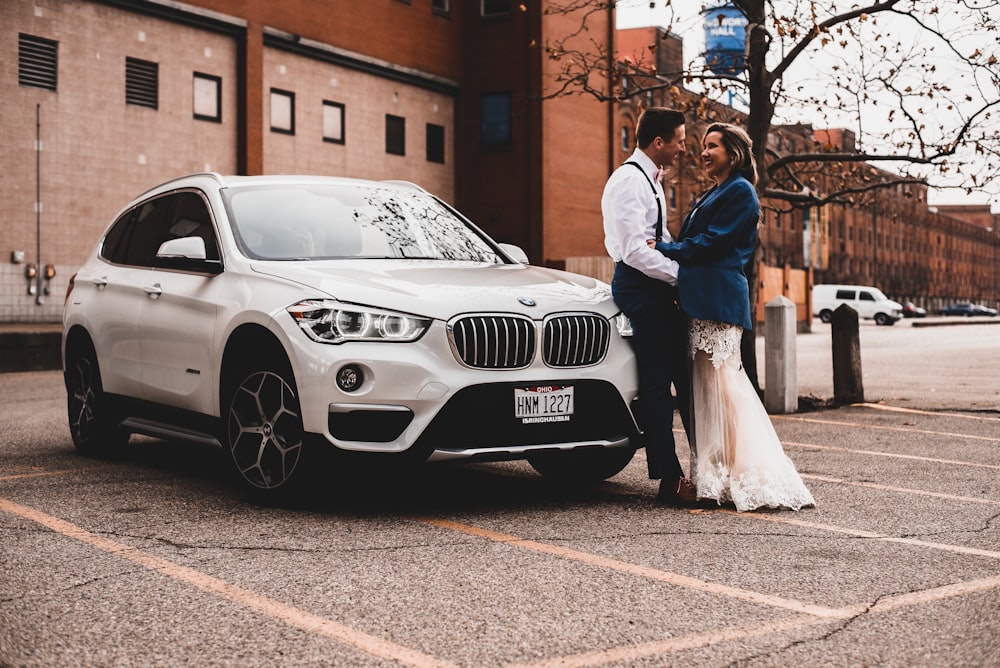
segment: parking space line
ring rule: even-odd
[[[910,538],[896,537],[878,533],[807,521],[769,513],[741,512],[724,508],[704,511],[708,513],[719,513],[757,520],[790,525],[887,542],[927,548],[944,551],[996,559],[1000,559],[1000,552],[943,543],[933,542]]]
[[[631,661],[729,642],[827,624],[834,620],[812,617],[792,617],[746,626],[726,628],[638,644],[615,647],[572,655],[567,655],[528,664],[509,665],[504,668],[583,668],[625,661]],[[971,581],[956,583],[919,591],[885,597],[870,605],[861,604],[840,609],[840,620],[867,614],[877,614],[899,609],[923,605],[946,599],[1000,588],[1000,575]]]
[[[869,403],[850,404],[853,406],[885,411],[916,414],[940,417],[951,417],[965,419],[989,421],[995,421],[1000,422],[1000,417],[988,416],[946,412],[938,412],[879,404]]]
[[[0,482],[23,479],[64,475],[94,471],[97,471],[108,468],[103,466],[95,466],[91,467],[84,467],[73,469],[34,471],[36,472],[5,475],[0,477]]]
[[[727,628],[692,634],[632,645],[608,648],[574,655],[568,655],[527,664],[512,664],[504,668],[583,668],[625,661],[630,661],[687,650],[696,649],[726,642],[740,640],[812,626],[830,623],[830,619],[809,617],[797,617],[776,620],[755,625]]]
[[[1000,465],[966,461],[944,459],[905,454],[855,449],[841,447],[789,441],[782,441],[783,445],[824,450],[837,451],[883,457],[905,459],[927,462],[1000,470]]]
[[[821,618],[837,618],[843,615],[841,610],[725,585],[675,573],[621,561],[552,544],[527,539],[449,520],[424,517],[411,517],[414,521],[517,547],[627,574],[659,581],[685,588],[747,601],[757,604],[784,609]]]
[[[830,420],[824,420],[813,418],[806,418],[787,415],[771,415],[772,420],[778,420],[802,422],[842,427],[851,427],[869,430],[880,430],[897,431],[907,433],[916,433],[954,438],[959,438],[1000,443],[1000,438],[966,434],[895,426],[866,424],[862,423]]]
[[[909,488],[898,487],[866,482],[856,482],[832,477],[809,474],[799,474],[802,478],[845,485],[863,487],[901,493],[912,494],[965,502],[1000,506],[1000,500],[960,496]]]
[[[340,642],[377,657],[420,668],[451,667],[455,665],[340,624],[229,583],[209,575],[103,537],[56,517],[0,497],[0,510],[22,517],[47,527],[59,534],[79,541],[110,554],[126,559],[178,581],[226,599],[236,604],[303,630]]]

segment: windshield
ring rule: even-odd
[[[362,185],[281,185],[246,188],[228,188],[224,193],[235,233],[243,251],[255,259],[292,260],[346,258],[409,258],[496,263],[504,261],[484,238],[440,202],[425,193]]]

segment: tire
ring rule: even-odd
[[[225,444],[238,485],[258,501],[271,502],[287,499],[294,493],[303,475],[304,432],[299,401],[291,372],[287,367],[275,365],[276,368],[246,368],[237,374],[227,401]]]
[[[129,432],[121,428],[114,418],[108,398],[104,393],[97,357],[91,344],[78,342],[67,347],[64,379],[67,391],[67,413],[71,437],[76,450],[86,456],[109,456],[119,453],[127,444],[130,436]]]
[[[635,453],[635,448],[600,448],[594,447],[562,452],[547,452],[535,454],[528,457],[528,462],[540,474],[546,478],[562,484],[584,485],[597,483],[612,477],[624,469],[632,459]]]
[[[820,320],[824,323],[830,323],[832,319],[832,312],[828,309],[824,309],[819,313]]]
[[[876,313],[875,318],[874,318],[877,325],[890,325],[894,323],[885,313],[881,313]]]

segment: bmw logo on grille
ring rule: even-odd
[[[523,305],[531,307],[537,305],[534,299],[527,297],[519,297],[517,301]]]

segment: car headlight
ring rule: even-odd
[[[625,337],[631,337],[633,334],[632,326],[628,317],[624,313],[620,313],[613,319],[620,336]]]
[[[419,339],[431,324],[431,319],[398,312],[340,303],[333,300],[305,300],[287,308],[288,313],[293,317],[301,329],[312,339],[319,342],[337,344],[350,341],[409,342]]]

